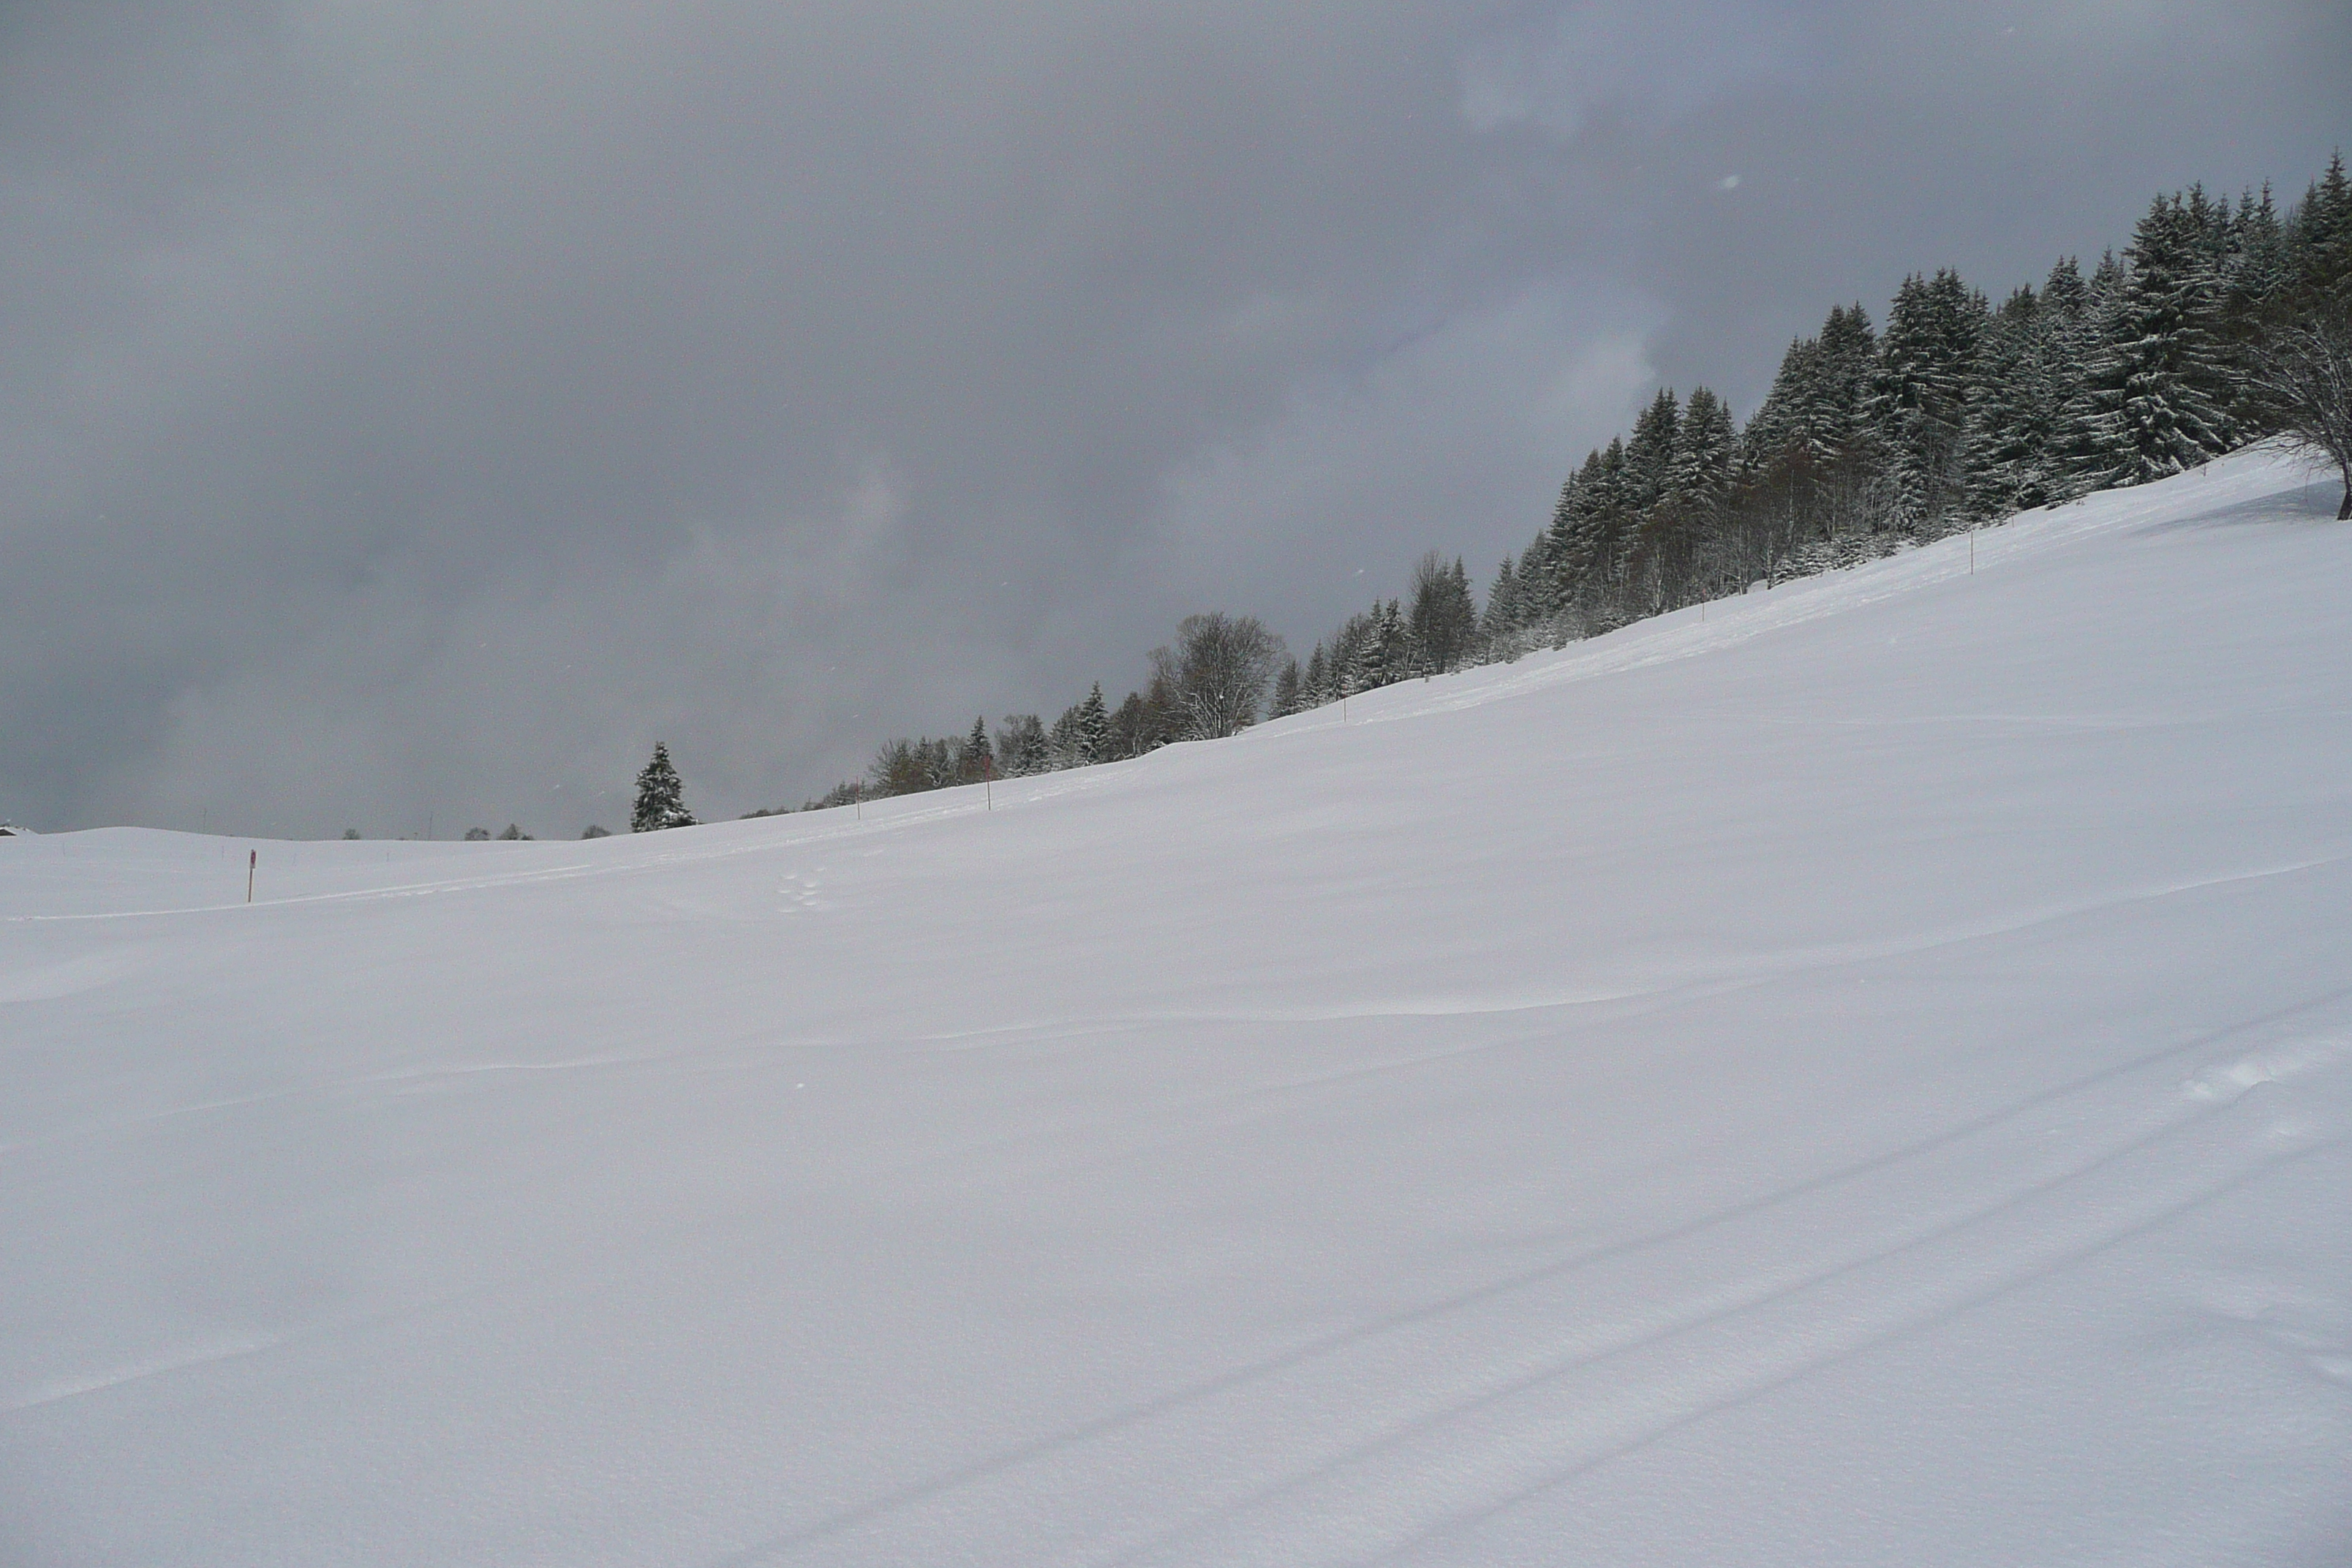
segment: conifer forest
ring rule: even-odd
[[[1904,278],[1880,321],[1861,301],[1832,306],[1817,334],[1790,342],[1763,403],[1743,420],[1710,387],[1661,388],[1623,435],[1588,453],[1565,478],[1552,513],[1522,551],[1500,561],[1479,601],[1465,560],[1433,549],[1415,564],[1404,592],[1365,605],[1297,658],[1255,617],[1191,616],[1150,658],[1149,680],[1113,707],[1097,682],[1055,719],[1021,712],[948,736],[892,739],[879,747],[866,773],[805,803],[804,810],[1133,757],[1176,741],[1210,739],[1407,679],[1520,658],[1660,614],[1876,557],[2090,493],[2175,475],[2253,441],[2278,437],[2308,447],[2352,480],[2352,445],[2345,413],[2352,353],[2352,184],[2341,155],[2284,211],[2268,186],[2230,200],[2196,188],[2155,198],[2126,244],[2086,268],[2071,255],[1997,303],[1949,268]]]

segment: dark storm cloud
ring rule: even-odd
[[[1538,523],[1562,470],[1658,380],[1709,380],[1749,407],[1783,342],[1841,298],[1879,305],[1905,269],[1952,262],[1996,289],[2116,237],[2159,184],[2305,179],[2346,129],[2347,26],[2331,7],[2102,6],[944,5],[254,4],[124,7],[86,1],[0,12],[0,811],[55,827],[123,819],[310,832],[519,819],[547,831],[621,816],[618,791],[659,733],[708,810],[792,801],[851,771],[886,734],[1071,700],[1089,679],[1131,680],[1160,624],[1209,603],[1263,615],[1303,642],[1432,543],[1468,552],[1482,572]]]

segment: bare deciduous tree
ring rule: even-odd
[[[1163,684],[1179,716],[1182,739],[1213,739],[1234,735],[1257,721],[1268,687],[1286,655],[1284,643],[1253,616],[1234,617],[1218,612],[1187,616],[1179,625],[1175,646],[1156,648],[1150,656],[1155,682]]]
[[[2352,521],[2352,305],[2332,301],[2277,323],[2268,331],[2252,376],[2283,438],[2294,446],[2333,460],[2346,483],[2346,493],[2336,519]]]

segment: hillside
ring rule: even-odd
[[[12,1563],[2341,1563],[2352,1531],[2352,671],[2336,487],[2260,450],[1982,534],[1876,563],[1646,622],[1602,638],[1108,766],[836,811],[574,844],[265,844],[246,908],[247,842],[122,829],[0,842],[0,1557]]]

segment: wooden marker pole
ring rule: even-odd
[[[247,901],[248,905],[253,901],[255,871],[257,867],[257,848],[249,852]]]

